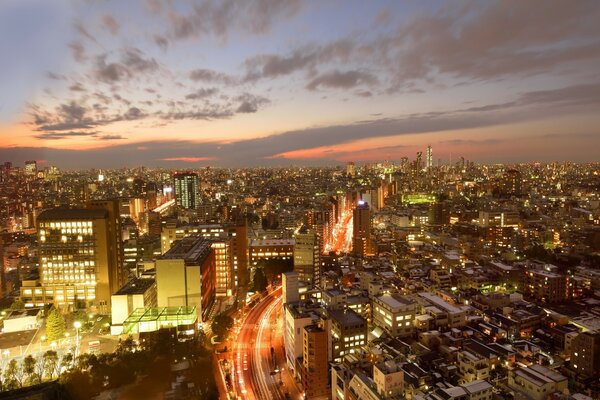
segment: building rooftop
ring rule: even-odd
[[[134,278],[126,283],[126,284],[117,291],[114,295],[124,295],[143,294],[151,287],[155,284],[155,279],[142,279]]]
[[[160,259],[184,259],[187,264],[201,264],[209,256],[211,249],[211,241],[210,241],[200,236],[193,235],[182,239],[175,242],[169,251],[167,251]]]
[[[366,324],[366,320],[357,313],[350,309],[344,310],[328,310],[327,313],[330,318],[345,326],[349,325]]]
[[[255,239],[250,242],[250,247],[271,246],[292,246],[296,243],[294,239]]]
[[[388,306],[388,307],[392,309],[397,309],[409,305],[414,304],[413,301],[400,295],[392,294],[386,294],[378,297],[377,299]]]
[[[487,390],[493,387],[492,386],[491,384],[485,380],[477,380],[467,383],[463,384],[462,386],[467,392],[472,394],[475,393],[479,393]]]
[[[425,299],[430,303],[443,310],[447,312],[458,313],[462,311],[461,309],[449,303],[438,296],[430,293],[424,292],[420,292],[419,296]]]
[[[43,211],[37,218],[38,221],[52,221],[70,219],[76,220],[101,219],[106,218],[108,213],[106,210],[98,209],[66,209],[58,208]]]

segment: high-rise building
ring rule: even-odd
[[[429,170],[432,168],[433,168],[433,158],[432,149],[431,145],[428,145],[426,152],[426,169]]]
[[[386,331],[393,337],[411,337],[415,331],[414,322],[416,310],[416,303],[408,298],[398,294],[387,294],[373,298],[373,323]]]
[[[283,302],[284,304],[291,303],[299,301],[299,274],[296,272],[286,272],[282,274],[282,290]]]
[[[506,170],[503,176],[502,181],[501,191],[503,195],[510,196],[520,196],[522,192],[522,175],[518,170],[512,169]]]
[[[369,253],[371,240],[371,214],[369,204],[366,202],[361,200],[353,211],[353,247],[352,252],[357,256],[363,257]]]
[[[351,177],[353,177],[356,175],[355,164],[354,162],[348,162],[346,166],[346,174]]]
[[[332,357],[335,362],[340,362],[345,355],[353,354],[366,344],[368,331],[367,322],[362,316],[350,309],[343,310],[328,310],[327,313],[331,321],[332,349]]]
[[[328,344],[329,340],[328,335],[329,330],[324,327],[317,324],[313,324],[304,327],[303,332],[303,348],[302,369],[301,376],[306,398],[326,398],[330,392],[329,381]],[[323,324],[327,321],[320,321]]]
[[[313,230],[304,225],[294,233],[295,244],[294,245],[294,269],[299,275],[301,280],[317,285],[320,284],[321,270],[321,245],[320,236]]]
[[[177,205],[185,209],[196,209],[198,203],[197,199],[198,191],[198,175],[194,173],[179,173],[174,175],[175,185],[175,196]]]
[[[25,161],[25,165],[24,170],[26,175],[33,176],[35,176],[37,173],[37,162],[34,160],[30,160],[32,161]]]
[[[422,171],[423,169],[422,151],[420,151],[416,153],[417,155],[415,162],[415,166],[416,172]]]
[[[570,368],[577,374],[585,378],[597,377],[600,376],[600,332],[594,331],[596,332],[587,331],[589,332],[583,332],[572,339],[571,346],[571,353]]]
[[[450,223],[450,202],[446,201],[441,201],[437,201],[429,204],[429,212],[428,225],[446,225]]]
[[[109,265],[108,267],[111,274],[110,285],[111,294],[120,289],[128,280],[128,272],[124,265],[124,252],[122,238],[122,223],[120,215],[119,200],[114,199],[112,200],[101,200],[91,201],[86,204],[86,209],[99,210],[105,210],[107,213],[107,223],[108,251],[109,255],[108,260]]]
[[[38,217],[37,224],[39,251],[40,279],[41,287],[22,287],[20,296],[26,305],[35,306],[51,303],[63,308],[74,307],[78,308],[87,306],[99,312],[109,312],[111,295],[119,288],[120,282],[116,281],[118,275],[115,270],[114,240],[110,235],[108,210],[102,209],[55,209],[42,212]]]

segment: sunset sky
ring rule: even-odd
[[[600,161],[600,1],[353,1],[247,0],[239,1],[3,0],[0,4],[0,160],[18,164],[30,159],[64,168],[104,168],[145,165],[167,167],[285,165],[325,165],[349,161],[366,162],[411,158],[431,144],[436,162],[461,157],[480,162]]]

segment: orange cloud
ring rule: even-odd
[[[172,161],[189,162],[191,163],[196,162],[207,161],[216,160],[216,157],[171,157],[167,158],[162,158],[158,160],[165,161]]]

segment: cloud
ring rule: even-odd
[[[74,23],[73,27],[76,33],[93,42],[97,43],[97,42],[96,38],[87,31],[87,29],[83,26],[81,22],[78,22]]]
[[[82,43],[78,41],[74,41],[70,43],[69,43],[68,47],[70,48],[74,59],[79,62],[84,62],[87,58],[85,53],[85,49]]]
[[[248,58],[243,62],[246,70],[244,79],[247,81],[254,81],[260,79],[269,79],[288,75],[299,71],[303,71],[307,74],[314,74],[318,65],[334,62],[347,62],[352,58],[356,45],[351,39],[339,39],[324,45],[309,45],[298,48],[290,54],[283,56],[275,54],[261,54]]]
[[[138,48],[131,47],[127,47],[120,50],[120,62],[114,61],[107,61],[109,54],[103,54],[96,57],[95,64],[95,68],[93,74],[95,78],[102,82],[111,84],[122,80],[126,78],[136,77],[140,74],[152,73],[159,69],[159,64],[154,58],[148,57]]]
[[[191,100],[195,100],[205,98],[213,95],[217,93],[219,91],[215,88],[201,88],[185,96],[185,98]]]
[[[509,76],[523,76],[552,72],[557,66],[600,58],[600,25],[596,23],[600,18],[600,10],[594,0],[566,4],[561,1],[545,2],[543,8],[537,2],[478,2],[460,7],[444,7],[438,10],[418,14],[399,28],[398,33],[368,46],[373,56],[388,66],[392,72],[395,88],[401,88],[409,81],[433,79],[437,76],[446,75],[471,81],[491,80]]]
[[[81,83],[77,82],[76,82],[69,86],[69,90],[72,91],[85,91],[85,89]]]
[[[67,78],[63,75],[59,74],[49,71],[46,74],[47,77],[52,80],[64,80]]]
[[[237,97],[236,100],[241,102],[236,111],[238,113],[254,113],[258,111],[259,107],[269,103],[270,101],[266,98],[260,96],[256,96],[248,94],[244,94]]]
[[[166,50],[168,48],[169,42],[164,36],[159,35],[155,35],[153,39],[154,39],[155,44],[159,46],[162,50]]]
[[[65,132],[46,132],[34,135],[35,138],[43,140],[58,140],[76,137],[96,136],[98,132],[93,132],[71,131],[67,131]]]
[[[119,31],[120,27],[119,23],[118,22],[113,16],[109,15],[103,15],[101,20],[104,27],[113,35],[117,35]]]
[[[341,72],[343,71],[334,70],[320,75],[310,81],[306,86],[308,90],[315,90],[319,88],[349,89],[361,85],[373,85],[377,83],[377,79],[372,75],[366,72],[353,70]]]
[[[127,77],[130,77],[131,75],[129,71],[126,67],[119,63],[106,63],[105,57],[99,57],[96,64],[96,68],[94,72],[94,76],[100,81],[106,83],[113,83]]]
[[[194,163],[204,161],[216,160],[215,159],[214,157],[169,157],[167,158],[161,158],[158,160],[165,161],[177,161],[189,163]]]
[[[297,14],[301,7],[301,0],[248,0],[241,2],[234,0],[214,0],[198,2],[185,12],[170,10],[167,21],[170,29],[170,34],[173,39],[184,39],[206,35],[214,36],[222,40],[227,40],[231,30],[235,30],[243,33],[258,34],[263,34],[270,30],[274,24]]]
[[[140,50],[132,47],[129,47],[122,50],[122,63],[131,71],[140,72],[155,71],[159,67],[157,61],[153,58],[148,58],[144,57],[144,53]]]
[[[208,69],[195,69],[190,72],[189,76],[191,80],[196,81],[216,83],[231,84],[235,82],[235,78],[229,75],[223,73]]]
[[[117,135],[105,134],[107,135],[103,135],[97,136],[98,141],[99,140],[106,141],[118,140],[122,140],[127,139],[121,135]]]

